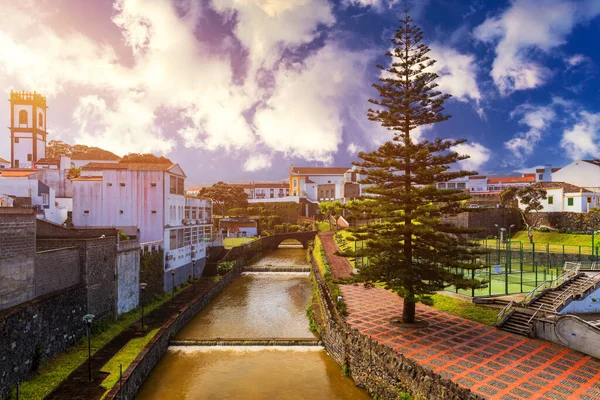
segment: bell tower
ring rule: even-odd
[[[46,151],[46,138],[47,134],[46,127],[46,111],[47,109],[45,97],[35,92],[10,92],[10,100],[11,124],[10,128],[11,136],[11,168],[33,168],[38,160],[45,157]]]

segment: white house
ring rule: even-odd
[[[359,178],[358,174],[352,168],[322,167],[294,167],[293,164],[290,168],[290,175],[289,180],[291,196],[296,196],[317,202],[339,200],[344,202],[350,199],[356,198],[361,195],[361,186],[358,182]]]
[[[61,224],[67,219],[67,208],[57,202],[55,191],[39,179],[35,170],[2,169],[0,173],[0,192],[4,195],[13,197],[15,199],[24,199],[19,202],[21,202],[37,208],[37,218],[46,220],[54,223]],[[7,205],[10,202],[6,201]]]
[[[166,291],[172,290],[173,278],[171,272],[175,271],[174,282],[177,286],[188,279],[192,274],[192,261],[195,261],[195,274],[200,277],[206,262],[206,250],[208,243],[212,242],[212,203],[209,199],[187,198],[184,193],[184,183],[186,176],[178,164],[136,163],[90,163],[81,168],[81,176],[73,180],[73,224],[77,227],[118,227],[126,233],[135,233],[139,229],[141,248],[161,247],[164,251],[165,270],[164,277],[164,286]]]
[[[0,158],[0,169],[9,168],[10,166],[10,161],[6,160],[2,158]]]
[[[597,159],[593,160],[577,160],[555,171],[551,175],[551,181],[564,182],[591,190],[600,193],[600,160]]]
[[[230,185],[242,188],[248,196],[248,200],[254,200],[259,201],[267,199],[281,199],[289,196],[290,192],[289,183],[285,182],[278,183],[268,182],[252,182],[248,183],[231,183]]]
[[[567,183],[551,181],[552,182],[538,182],[532,187],[545,189],[547,194],[546,200],[542,200],[543,209],[542,212],[573,212],[584,213],[593,208],[597,208],[599,199],[595,193],[587,189]]]

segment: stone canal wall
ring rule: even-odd
[[[85,326],[82,322],[82,318],[85,313],[86,291],[84,285],[78,285],[67,289],[40,297],[7,310],[0,314],[0,399],[7,395],[8,391],[18,380],[23,380],[36,370],[37,366],[42,362],[50,359],[56,355],[63,352],[85,335]]]
[[[226,274],[222,276],[221,280],[208,290],[207,292],[200,294],[193,300],[180,310],[178,314],[171,317],[160,329],[157,333],[144,348],[123,374],[122,382],[123,386],[115,385],[111,391],[104,397],[108,400],[113,399],[132,399],[147,378],[151,371],[158,363],[167,350],[171,341],[179,331],[182,328],[188,323],[206,306],[233,281],[242,273],[242,264],[237,264],[233,269]]]
[[[324,319],[321,332],[321,339],[330,356],[341,366],[348,368],[357,386],[365,388],[373,398],[394,400],[398,399],[399,390],[407,392],[416,398],[445,400],[449,399],[472,400],[484,399],[482,397],[431,371],[422,367],[414,361],[399,354],[388,347],[371,340],[371,338],[348,326],[339,315],[332,301],[328,290],[311,255],[311,261],[313,272],[313,284],[316,284],[323,318]]]

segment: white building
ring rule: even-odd
[[[599,198],[593,191],[574,185],[568,183],[551,181],[552,182],[538,182],[533,187],[545,189],[547,194],[546,199],[542,201],[543,208],[542,212],[571,212],[584,213],[589,211],[590,209],[598,207]]]
[[[57,201],[55,191],[39,179],[36,170],[26,170],[4,169],[0,173],[0,193],[7,197],[13,198],[13,204],[15,202],[34,207],[37,209],[37,218],[60,224],[64,223],[68,215],[68,211],[66,207]],[[11,204],[7,199],[3,204]]]
[[[310,201],[328,201],[339,200],[343,202],[347,200],[359,197],[361,194],[361,186],[358,182],[359,178],[358,174],[351,168],[321,167],[298,167],[290,166],[290,195],[308,199]]]
[[[551,175],[551,181],[564,182],[591,190],[600,193],[600,160],[597,159],[593,160],[577,160],[555,171]]]
[[[212,240],[212,202],[206,199],[188,198],[184,196],[184,183],[186,176],[178,164],[136,163],[90,163],[81,168],[81,176],[73,180],[73,224],[77,227],[116,227],[122,229],[124,233],[135,233],[139,229],[141,248],[159,247],[164,250],[165,267],[164,280],[166,292],[171,290],[173,280],[171,272],[175,271],[174,281],[177,286],[188,279],[192,274],[192,261],[195,260],[195,274],[200,277],[206,262],[206,247]]]
[[[9,168],[10,168],[11,162],[2,158],[0,158],[0,169]]]
[[[290,192],[289,183],[285,182],[278,183],[268,182],[252,182],[248,183],[233,183],[229,185],[242,188],[248,196],[248,200],[254,200],[258,201],[268,199],[281,199],[289,196]]]
[[[10,92],[10,114],[11,154],[11,166],[14,168],[32,168],[37,160],[45,157],[46,139],[47,134],[46,129],[46,98],[37,93],[19,92]]]

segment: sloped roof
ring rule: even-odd
[[[232,186],[246,188],[250,189],[253,188],[288,188],[290,184],[286,183],[263,182],[252,182],[250,183],[231,183],[230,185]]]
[[[120,157],[109,151],[100,149],[95,149],[89,151],[85,153],[80,153],[69,156],[73,160],[120,160]]]
[[[518,177],[492,177],[488,178],[488,184],[493,183],[518,183],[535,182],[535,174],[525,174],[524,176]]]
[[[120,170],[143,171],[168,171],[177,164],[142,163],[109,163],[91,162],[82,167],[82,170]]]
[[[36,173],[38,171],[32,170],[0,170],[0,174],[5,178],[12,177],[26,177]]]
[[[102,181],[103,179],[103,177],[97,176],[82,176],[72,179],[72,181]]]
[[[58,158],[42,158],[35,162],[35,164],[52,165],[56,165],[60,164],[60,159]]]
[[[6,160],[2,158],[0,158],[0,163],[6,163],[10,164],[10,161]]]
[[[567,193],[573,193],[583,191],[583,192],[592,193],[590,190],[571,184],[563,182],[556,182],[550,181],[552,182],[539,182],[531,186],[535,188],[550,189],[563,189]]]
[[[291,173],[298,175],[342,175],[351,169],[351,167],[291,167]]]

